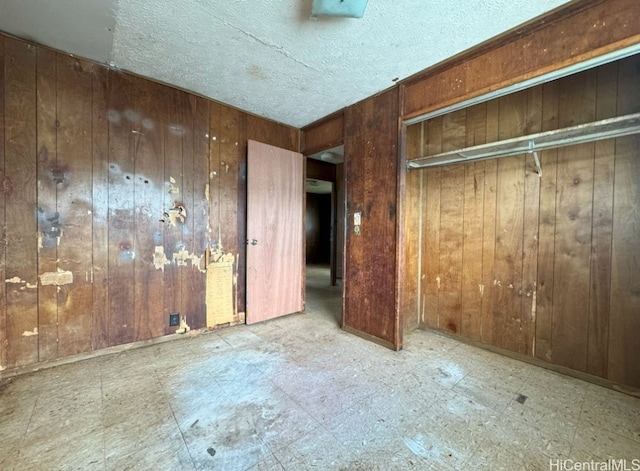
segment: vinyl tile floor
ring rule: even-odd
[[[307,311],[251,326],[240,326],[183,337],[177,340],[82,361],[3,380],[0,384],[0,470],[405,470],[559,470],[587,462],[598,464],[611,460],[627,460],[628,469],[640,469],[640,441],[640,399],[629,396],[476,348],[434,333],[417,331],[405,336],[405,349],[396,353],[338,329],[342,290],[329,286],[327,271],[313,266],[308,271]]]

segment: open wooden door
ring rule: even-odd
[[[250,140],[248,144],[247,171],[247,290],[246,324],[250,324],[304,310],[304,159],[302,154]]]

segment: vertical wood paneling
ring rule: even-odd
[[[57,287],[59,338],[58,352],[61,357],[91,350],[92,309],[93,297],[91,278],[92,254],[92,183],[88,177],[92,171],[91,149],[92,81],[93,64],[60,54],[58,58],[57,75],[58,90],[57,97],[57,159],[52,174],[57,190],[57,211],[64,228],[58,247],[58,269],[73,273],[73,282]]]
[[[422,290],[424,298],[421,302],[421,322],[430,327],[437,328],[440,313],[439,308],[439,291],[441,283],[440,266],[440,219],[441,197],[441,168],[426,169],[422,180],[425,186],[423,194],[425,213],[423,217],[422,226],[423,235],[422,240],[423,247],[422,270],[425,276],[422,280]],[[442,152],[443,119],[439,117],[425,123],[426,149],[427,154]]]
[[[522,284],[523,215],[524,197],[524,156],[502,158],[497,161],[496,211],[494,305],[494,339],[498,346],[513,351],[519,351],[519,341],[521,333],[521,315],[522,303],[519,294]],[[526,115],[526,93],[519,92],[499,99],[499,139],[502,140],[521,135],[524,131]]]
[[[369,269],[372,276],[371,288],[378,287],[374,303],[374,316],[368,320],[371,331],[378,337],[386,339],[397,349],[401,349],[401,340],[397,316],[396,291],[397,184],[398,162],[397,156],[398,132],[397,124],[398,108],[398,94],[396,88],[374,98],[370,130],[373,146],[368,163],[371,167],[366,183],[367,208],[364,215],[369,219],[369,233],[367,254],[374,253],[376,249],[380,251],[377,265],[382,269],[380,273],[371,265]],[[382,184],[379,179],[382,175],[387,176]]]
[[[593,216],[592,223],[589,310],[587,352],[587,372],[602,377],[607,377],[607,346],[609,338],[609,309],[611,284],[604,280],[611,280],[611,256],[613,205],[614,173],[615,139],[595,142],[595,152],[593,176]],[[612,63],[597,69],[596,112],[596,120],[605,119],[616,115],[616,94],[611,92],[617,89],[618,64]]]
[[[38,273],[56,273],[58,265],[58,244],[63,232],[63,224],[57,208],[57,180],[64,178],[64,172],[60,172],[57,166],[57,131],[58,127],[57,108],[57,53],[50,50],[39,48],[37,52],[37,141],[38,163],[37,167],[38,189]],[[38,328],[39,360],[44,361],[58,357],[58,341],[59,343],[57,288],[54,284],[45,285],[38,283]]]
[[[358,293],[363,297],[359,300],[359,306],[354,305],[355,297],[350,295],[352,283],[355,287],[366,286],[365,271],[351,268],[364,266],[365,258],[363,250],[357,248],[358,241],[353,240],[362,236],[354,232],[354,213],[363,213],[364,185],[361,178],[357,178],[358,172],[362,173],[363,170],[360,163],[362,159],[359,155],[365,147],[365,127],[360,124],[365,122],[365,104],[361,102],[348,108],[345,112],[345,161],[344,165],[346,201],[347,202],[346,213],[345,268],[344,279],[343,312],[343,328],[350,324],[357,325],[363,324],[361,312],[369,312],[372,308],[370,295],[367,290],[362,290]],[[367,228],[367,221],[363,220],[363,228]],[[348,319],[344,314],[349,311]]]
[[[556,205],[554,280],[555,284],[553,301],[555,312],[553,326],[552,362],[581,371],[586,371],[589,302],[590,265],[593,188],[593,166],[594,144],[590,143],[558,149],[558,159]],[[560,83],[560,95],[559,126],[563,127],[595,120],[595,70],[590,72],[566,78]]]
[[[522,282],[521,287],[518,293],[522,298],[521,319],[521,337],[519,343],[519,353],[532,356],[535,346],[535,323],[537,299],[536,288],[537,276],[539,218],[540,178],[536,167],[534,157],[528,153],[525,157],[525,167],[523,225]],[[542,87],[536,87],[527,91],[527,117],[525,133],[536,133],[542,131],[542,111],[543,105]]]
[[[462,291],[461,335],[476,340],[480,340],[481,328],[481,305],[484,288],[482,284],[482,247],[484,204],[484,174],[485,162],[477,162],[464,165],[465,174],[464,179],[464,204],[463,227],[464,233],[463,254]],[[470,146],[486,143],[486,104],[480,104],[466,110],[466,139],[465,146]]]
[[[345,164],[347,201],[351,202],[347,216],[347,233],[346,250],[347,256],[345,280],[344,328],[368,336],[389,347],[401,348],[401,343],[398,320],[396,314],[396,280],[397,156],[398,129],[397,124],[398,100],[397,89],[389,91],[348,108],[345,113],[346,130],[345,137]],[[362,217],[361,234],[354,234],[353,216],[355,212],[361,212]]]
[[[217,103],[210,103],[209,132],[209,193],[209,228],[207,229],[209,241],[212,249],[219,249],[221,242],[220,211],[220,173],[221,169],[220,160],[221,124],[221,115],[223,107]]]
[[[336,193],[337,207],[336,214],[337,220],[336,225],[337,229],[336,242],[336,277],[341,280],[345,277],[343,272],[345,253],[344,247],[345,237],[345,228],[346,218],[345,214],[346,206],[346,202],[344,184],[344,164],[336,164]]]
[[[247,263],[246,256],[247,248],[246,244],[247,236],[247,142],[247,121],[249,116],[245,113],[240,113],[238,117],[236,156],[236,176],[237,174],[236,210],[235,231],[237,252],[236,265],[236,284],[237,312],[246,312],[246,267]],[[255,136],[259,139],[261,136]]]
[[[464,193],[465,165],[453,165],[442,168],[441,181],[439,262],[440,266],[439,313],[438,325],[441,329],[457,334],[461,328],[463,239]],[[443,116],[443,137],[442,152],[464,147],[466,130],[466,109]]]
[[[109,215],[109,116],[108,102],[109,98],[109,87],[108,68],[94,66],[94,71],[92,83],[93,90],[92,97],[93,103],[92,126],[92,263],[91,279],[93,283],[93,306],[92,349],[96,350],[107,347],[109,343],[109,249],[108,221]]]
[[[134,129],[135,111],[131,108],[137,94],[136,79],[120,73],[110,73],[109,127],[109,186],[108,199],[109,214],[108,218],[109,236],[108,250],[109,260],[109,345],[117,345],[134,341],[135,337],[134,324],[134,261],[135,257],[134,234],[134,152],[138,134],[133,133]]]
[[[218,182],[220,191],[219,202],[220,246],[224,252],[235,255],[234,272],[238,274],[240,265],[245,263],[244,258],[240,259],[240,250],[237,236],[238,216],[238,168],[239,164],[238,160],[240,139],[241,113],[234,109],[223,106],[221,110],[219,156],[220,166]],[[239,304],[240,284],[244,284],[238,275],[234,286],[234,312],[241,312]]]
[[[2,182],[2,191],[0,193],[0,221],[5,221],[5,182],[8,180],[5,172],[5,83],[6,79],[5,68],[4,36],[0,35],[0,182]],[[7,332],[6,301],[6,283],[1,282],[1,280],[6,280],[5,271],[5,248],[3,247],[0,251],[0,368],[4,369],[7,368],[7,343],[8,345]],[[2,228],[2,235],[4,239],[6,229],[3,223]]]
[[[194,182],[193,178],[194,160],[194,117],[196,104],[195,96],[184,96],[185,100],[182,107],[184,111],[183,117],[182,162],[181,203],[186,208],[187,216],[185,220],[181,225],[181,231],[180,249],[195,258],[201,255],[194,252],[195,248],[194,224],[196,216],[194,210]],[[192,298],[191,271],[199,272],[199,262],[194,259],[189,261],[179,261],[179,272],[181,296],[181,302],[179,310],[189,325],[195,325],[197,304]]]
[[[185,126],[182,108],[184,103],[181,92],[174,90],[170,90],[166,108],[164,142],[165,153],[164,166],[164,178],[163,207],[165,214],[172,214],[184,207],[183,196],[184,191],[182,173],[183,147],[183,139]],[[169,261],[164,270],[164,317],[168,318],[169,314],[176,312],[182,315],[181,309],[182,289],[178,264],[174,258],[182,248],[182,226],[184,221],[177,217],[164,217],[164,244],[166,256]],[[175,331],[175,327],[170,329],[167,322],[165,332]],[[187,207],[186,219],[190,217]]]
[[[163,335],[168,318],[163,310],[165,289],[153,289],[162,285],[165,266],[155,267],[154,261],[157,246],[164,250],[164,230],[160,221],[163,217],[164,201],[158,194],[165,191],[164,176],[164,137],[166,130],[164,102],[154,99],[164,92],[162,86],[149,82],[141,82],[135,105],[135,111],[139,116],[134,126],[135,156],[134,192],[135,196],[135,242],[136,256],[134,262],[134,320],[136,341]]]
[[[482,342],[491,344],[495,343],[494,326],[494,294],[497,287],[494,283],[496,279],[495,272],[496,219],[497,191],[497,159],[484,161],[484,190],[482,252],[482,287],[483,291],[481,309],[481,331],[480,338]],[[486,142],[493,142],[498,139],[499,109],[499,102],[495,100],[487,103],[486,118]]]
[[[640,237],[640,220],[637,209],[640,205],[640,190],[638,184],[640,180],[640,139],[636,136],[616,140],[616,151],[613,232],[612,251],[611,305],[610,316],[608,362],[608,379],[635,387],[640,387],[640,366],[637,360],[640,354],[640,348],[637,341],[640,328],[640,277],[638,277]]]
[[[361,107],[363,119],[359,122],[359,126],[363,125],[364,131],[361,136],[364,140],[360,149],[350,149],[348,154],[352,157],[346,161],[350,163],[347,168],[348,178],[353,183],[352,188],[357,190],[362,219],[361,232],[356,236],[355,232],[350,232],[351,237],[347,241],[353,243],[347,247],[347,253],[351,250],[359,251],[362,262],[359,266],[350,263],[347,268],[346,278],[352,279],[354,271],[359,271],[359,285],[351,283],[345,295],[349,308],[345,308],[343,315],[346,325],[368,331],[376,327],[380,330],[384,330],[384,326],[374,326],[373,317],[386,307],[377,304],[374,289],[374,275],[371,269],[365,269],[368,251],[369,239],[373,236],[371,229],[375,220],[371,213],[373,206],[371,190],[368,180],[372,178],[372,160],[377,157],[374,153],[375,145],[370,136],[371,131],[375,125],[373,116],[375,106],[374,99],[365,101]],[[353,300],[359,297],[364,299],[364,309],[358,308],[354,309]],[[345,143],[349,142],[350,136],[348,132],[345,137]],[[353,217],[349,228],[353,230]],[[357,313],[354,318],[353,311],[357,309]],[[352,199],[348,194],[347,199]]]
[[[403,238],[400,244],[403,258],[401,288],[401,310],[404,327],[408,330],[414,330],[419,324],[420,301],[422,294],[420,289],[421,267],[421,217],[423,212],[422,205],[422,172],[407,172],[404,183],[405,189],[401,196],[404,200],[403,205],[404,209],[402,233],[398,234]],[[423,151],[423,142],[422,137],[424,122],[406,128],[406,142],[411,144],[406,150],[408,158],[421,156]]]
[[[246,190],[246,143],[249,132],[254,139],[294,150],[298,148],[299,131],[192,95],[59,53],[0,35],[0,175],[3,185],[0,219],[5,227],[6,248],[0,253],[0,269],[5,281],[0,289],[0,369],[6,369],[176,332],[168,326],[168,313],[180,311],[192,328],[205,327],[203,255],[207,243],[220,244],[236,256],[237,307],[245,309],[244,253]],[[179,207],[186,208],[185,220],[164,216]]]
[[[38,358],[37,265],[37,223],[34,216],[37,207],[36,154],[36,48],[23,42],[5,37],[5,109],[5,180],[4,184],[5,200],[5,254],[6,272],[7,366],[12,367],[36,362]]]
[[[640,387],[640,344],[637,340],[640,329],[640,278],[637,271],[640,266],[640,216],[637,211],[640,206],[640,139],[637,135],[616,140],[615,181],[613,215],[611,300],[608,361],[608,376],[611,380],[636,387]],[[620,62],[619,67],[617,106],[617,114],[634,113],[640,112],[640,100],[637,87],[640,80],[640,61],[637,57]]]
[[[557,148],[539,153],[544,177],[541,182],[539,210],[538,278],[536,302],[536,327],[534,355],[538,358],[551,362],[554,307],[553,303],[554,293],[554,271],[556,204],[557,163]],[[542,131],[558,129],[559,87],[558,82],[551,82],[543,86]]]
[[[192,233],[192,245],[189,252],[199,257],[203,256],[208,242],[206,229],[209,218],[209,205],[207,189],[209,168],[209,122],[210,114],[209,101],[198,97],[195,102],[194,123],[194,145],[193,172],[192,176],[193,184],[193,208],[190,229]],[[205,274],[199,270],[206,268],[203,266],[191,267],[188,272],[189,299],[188,310],[192,328],[201,328],[206,326],[205,296]]]

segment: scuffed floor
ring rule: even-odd
[[[0,470],[122,470],[129,469],[152,470],[365,470],[550,469],[550,460],[602,461],[608,459],[640,459],[640,400],[423,331],[408,334],[403,352],[393,352],[339,330],[340,289],[328,287],[328,274],[321,269],[309,271],[307,313],[293,315],[250,327],[241,326],[37,372],[0,383]]]

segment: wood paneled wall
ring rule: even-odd
[[[345,127],[344,114],[344,110],[339,111],[306,126],[302,129],[301,144],[301,153],[308,155],[342,145],[344,142],[344,133]]]
[[[640,334],[640,213],[640,138],[635,135],[541,152],[542,178],[538,176],[532,155],[527,155],[413,171],[407,179],[408,197],[414,218],[407,228],[419,231],[404,248],[409,261],[404,277],[416,284],[416,295],[406,302],[410,313],[407,322],[444,331],[636,388],[640,387],[640,343],[636,342]],[[407,132],[407,151],[410,158],[640,111],[640,55],[410,126]]]
[[[237,279],[234,296],[236,313],[245,311],[246,151],[247,138],[297,151],[298,131],[190,94],[44,48],[0,35],[0,165],[3,187],[0,217],[4,230],[5,249],[0,252],[0,274],[6,282],[0,284],[0,370],[163,335],[176,331],[168,326],[168,313],[179,312],[193,329],[205,326],[203,255],[207,244],[235,255]]]
[[[396,287],[397,185],[398,163],[397,155],[398,131],[397,121],[398,111],[398,91],[397,87],[347,108],[345,112],[345,187],[347,203],[343,325],[352,332],[368,334],[391,348],[401,348],[401,333],[397,315],[395,291]],[[359,234],[354,233],[354,215],[361,212],[361,230]]]
[[[336,201],[336,211],[334,223],[336,228],[335,259],[335,270],[337,279],[344,279],[343,271],[345,256],[345,214],[346,204],[344,178],[344,164],[335,164],[336,176],[336,189],[335,193]]]

